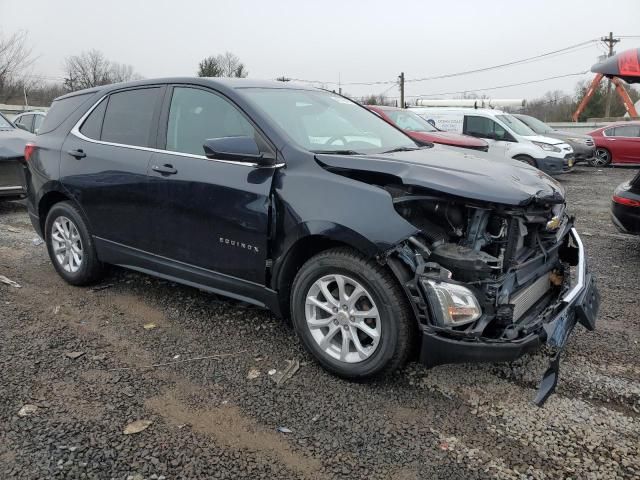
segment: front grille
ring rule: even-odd
[[[512,295],[509,302],[514,305],[513,316],[513,320],[516,321],[530,309],[550,288],[550,279],[548,274],[545,274],[528,287],[521,290]]]

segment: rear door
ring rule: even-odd
[[[158,119],[164,87],[151,86],[114,92],[102,99],[71,132],[63,144],[61,164],[61,181],[81,206],[88,219],[92,233],[101,241],[110,242],[147,251],[151,247],[150,230],[152,204],[149,205],[147,168],[151,155],[151,147],[155,141]]]
[[[151,197],[155,205],[152,217],[153,253],[186,264],[235,277],[264,284],[269,226],[270,194],[274,168],[261,168],[249,163],[207,159],[204,155],[203,145],[207,139],[233,136],[253,136],[263,152],[272,148],[267,140],[237,106],[227,98],[210,89],[182,85],[173,87],[167,94],[163,109],[158,147],[164,151],[153,153],[149,169]]]
[[[618,163],[640,163],[640,126],[636,125],[623,125],[615,127],[613,130],[613,135],[608,137],[609,144],[615,144],[614,160]]]

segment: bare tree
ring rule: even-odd
[[[245,66],[236,55],[230,52],[228,52],[215,56],[208,56],[199,63],[198,76],[203,77],[231,77],[244,78],[249,74]]]
[[[119,82],[132,80],[142,77],[135,73],[132,66],[109,61],[102,52],[94,49],[77,55],[67,57],[64,62],[65,74],[64,84],[67,89],[71,91]]]
[[[7,90],[15,88],[16,84],[20,83],[21,77],[24,71],[32,62],[31,50],[28,46],[27,41],[27,31],[21,31],[7,37],[4,37],[0,32],[0,91],[4,95],[8,94]]]

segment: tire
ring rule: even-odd
[[[69,284],[80,286],[94,283],[102,276],[104,268],[102,263],[98,260],[93,239],[89,232],[86,222],[78,209],[70,202],[65,201],[55,204],[50,210],[46,219],[44,232],[47,249],[52,263],[58,274]]]
[[[517,155],[512,158],[515,160],[520,161],[529,165],[537,168],[537,164],[535,160],[531,157],[527,155]]]
[[[605,148],[597,147],[593,158],[589,159],[589,164],[593,167],[605,167],[611,165],[612,157],[610,151]]]
[[[404,364],[412,350],[416,329],[415,321],[406,297],[398,281],[383,267],[348,248],[336,248],[321,253],[313,257],[303,265],[294,279],[291,297],[291,316],[294,327],[304,346],[325,369],[341,377],[349,379],[363,379],[387,374],[396,370]],[[344,291],[351,297],[335,304],[339,297],[338,276],[344,279]],[[368,313],[376,311],[372,307],[377,307],[378,319],[366,317]],[[332,334],[328,347],[321,346],[322,340]],[[358,284],[365,292],[353,299]],[[325,290],[334,300],[327,298],[319,285],[327,285]],[[311,299],[323,303],[323,308],[318,307]],[[310,320],[316,323],[315,329],[308,324]],[[345,311],[340,303],[349,304]],[[326,323],[328,318],[329,323],[321,328],[317,326]],[[348,338],[345,350],[345,334]],[[373,335],[377,330],[378,338]]]

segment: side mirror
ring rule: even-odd
[[[203,147],[206,157],[210,159],[228,160],[251,163],[256,163],[262,166],[274,164],[275,160],[261,153],[257,144],[253,137],[245,136],[236,136],[232,137],[225,137],[209,139],[205,140]]]
[[[15,123],[15,126],[20,129],[26,131],[28,131],[27,127],[22,124],[18,123]]]

